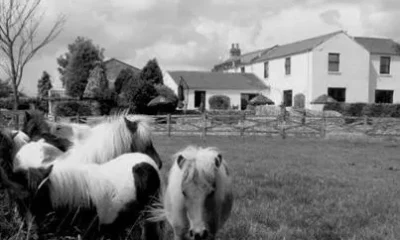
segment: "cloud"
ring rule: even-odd
[[[84,0],[68,0],[62,1],[42,0],[42,6],[46,12],[42,27],[45,33],[60,12],[69,17],[64,30],[55,41],[42,50],[26,68],[23,83],[25,91],[33,95],[36,91],[36,81],[46,69],[58,85],[58,76],[56,58],[67,50],[67,45],[73,42],[78,35],[92,39],[94,43],[104,48],[106,57],[114,57],[142,68],[149,59],[156,57],[164,69],[186,69],[209,70],[222,59],[227,57],[231,43],[238,43],[244,52],[299,40],[342,29],[355,36],[381,36],[400,39],[400,30],[396,26],[396,21],[400,8],[400,1],[396,0],[339,0],[334,2],[326,0],[250,0],[246,1],[226,0],[120,0],[106,1]]]

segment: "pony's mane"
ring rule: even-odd
[[[104,163],[115,157],[127,152],[131,152],[131,146],[134,145],[139,149],[144,147],[151,142],[150,118],[142,115],[129,115],[125,113],[108,116],[103,121],[92,127],[91,132],[80,144],[73,146],[66,157],[70,160],[76,160],[82,162],[92,162],[92,159],[95,159],[96,163]],[[137,131],[133,134],[128,128],[124,118],[130,121],[137,123]]]
[[[187,166],[184,171],[184,177],[183,181],[191,180],[193,178],[198,178],[203,179],[210,183],[215,181],[215,169],[216,171],[215,159],[219,153],[218,148],[214,147],[208,147],[206,148],[190,145],[189,146],[175,154],[173,159],[176,159],[181,154],[188,162]]]

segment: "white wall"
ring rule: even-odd
[[[165,72],[163,77],[164,85],[165,85],[172,89],[177,96],[178,94],[178,85],[172,78],[168,72]]]
[[[352,103],[357,102],[370,102],[371,98],[369,88],[369,71],[370,59],[368,51],[344,33],[333,36],[333,37],[317,47],[313,51],[313,72],[311,92],[311,98],[314,99],[322,94],[327,94],[328,87],[335,87],[346,88],[346,102]],[[339,73],[328,73],[328,53],[340,53],[340,58]]]
[[[375,90],[394,90],[393,99],[393,103],[400,103],[400,56],[390,56],[391,58],[390,70],[390,74],[380,74],[380,57],[388,55],[371,55],[371,67],[370,72],[371,92],[370,90],[371,96],[371,102],[375,102]]]

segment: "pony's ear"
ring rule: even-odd
[[[135,121],[131,121],[129,120],[125,117],[124,116],[124,120],[129,130],[133,133],[135,133],[137,130],[137,122]]]
[[[219,153],[215,159],[215,164],[217,168],[221,165],[222,161],[222,155],[220,154]]]
[[[53,165],[48,166],[50,167],[44,168],[40,168],[39,171],[40,175],[41,173],[41,177],[43,177],[43,179],[48,177],[50,174],[53,168]]]
[[[180,154],[177,158],[177,160],[176,160],[178,165],[180,169],[182,169],[184,164],[186,160],[186,158],[185,158],[181,155]]]
[[[12,139],[13,139],[18,135],[19,131],[14,131],[16,132],[12,133],[12,137],[11,135]]]
[[[30,120],[31,118],[31,114],[27,111],[25,111],[25,115],[24,116],[26,121]]]

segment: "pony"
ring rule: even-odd
[[[162,162],[158,153],[155,149],[151,137],[151,131],[150,127],[152,118],[142,115],[115,115],[107,117],[104,121],[92,127],[89,135],[84,138],[78,145],[74,145],[66,154],[62,159],[66,161],[78,161],[81,163],[95,163],[100,164],[105,163],[122,154],[132,152],[140,152],[148,155],[154,160],[160,169],[162,168]]]
[[[24,121],[23,122],[22,131],[28,136],[29,136],[32,141],[36,141],[43,138],[47,142],[54,145],[58,148],[64,152],[68,150],[72,146],[72,142],[65,138],[57,136],[51,133],[50,129],[54,126],[50,121],[46,120],[44,115],[41,111],[35,110],[31,110],[29,111],[25,111]]]
[[[50,129],[51,134],[52,134],[58,137],[62,137],[67,139],[73,143],[75,145],[80,144],[80,143],[85,137],[89,135],[92,127],[86,124],[74,123],[54,123]]]
[[[80,223],[85,225],[87,237],[97,239],[98,235],[118,239],[123,236],[125,230],[135,225],[142,214],[146,214],[145,208],[159,198],[161,190],[161,180],[158,165],[148,156],[141,153],[126,153],[106,163],[100,165],[95,163],[79,164],[69,161],[60,161],[44,167],[21,169],[17,169],[12,176],[8,177],[0,170],[0,177],[3,182],[20,193],[21,199],[25,204],[27,212],[33,217],[36,226],[45,226],[46,220],[51,214],[61,217],[61,223],[57,222],[59,230]],[[150,221],[145,221],[142,227],[144,239],[160,239],[158,224]]]
[[[17,152],[26,144],[31,140],[27,135],[20,131],[8,129],[9,128],[1,128],[0,131],[0,165],[8,175],[12,174],[13,168],[13,160]]]
[[[174,162],[170,170],[168,178],[168,183],[161,202],[151,207],[149,220],[156,222],[166,220],[172,226],[175,240],[186,239],[189,234],[190,239],[200,240],[207,239],[214,239],[218,230],[221,229],[229,217],[233,206],[233,196],[231,184],[232,180],[226,162],[219,151],[215,148],[210,147],[204,148],[193,146],[189,146],[173,156]]]

